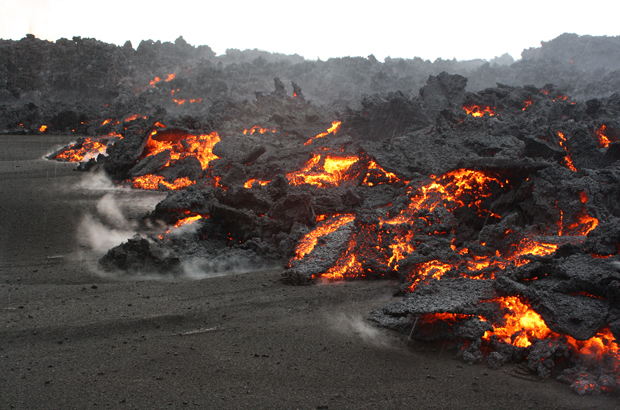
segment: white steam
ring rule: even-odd
[[[130,238],[136,233],[132,230],[121,230],[107,226],[96,217],[86,214],[83,218],[78,228],[78,240],[80,244],[88,246],[92,250],[98,253],[105,253],[111,248],[116,246]]]
[[[79,189],[98,190],[111,190],[113,189],[118,190],[120,187],[116,186],[106,174],[102,172],[95,172],[86,174],[84,178],[75,186]]]
[[[395,349],[396,346],[392,338],[389,337],[378,329],[370,324],[358,314],[352,315],[341,313],[329,317],[335,329],[340,332],[349,335],[355,335],[363,340],[363,342],[378,348],[387,349]]]
[[[98,213],[102,216],[113,226],[117,228],[121,227],[125,227],[129,225],[127,221],[115,199],[113,194],[107,194],[101,198],[97,204],[96,208]]]
[[[243,255],[235,254],[221,255],[207,259],[203,257],[196,257],[182,262],[183,276],[189,279],[204,279],[208,278],[232,275],[241,274],[267,269],[272,269],[276,266],[270,266],[264,263],[258,263]]]

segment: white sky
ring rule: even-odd
[[[97,1],[79,0],[0,0],[0,38],[17,40],[31,33],[42,39],[55,40],[62,37],[82,36],[122,45],[129,39],[136,48],[142,39],[173,41],[181,35],[192,45],[208,45],[218,54],[223,54],[227,48],[257,49],[288,54],[299,54],[309,59],[349,56],[366,56],[372,53],[381,61],[387,56],[408,58],[419,57],[433,61],[438,58],[463,60],[477,58],[489,59],[507,52],[518,60],[523,49],[540,46],[540,42],[550,40],[565,32],[581,34],[617,36],[620,32],[617,19],[620,14],[620,2],[616,0],[564,1],[533,0],[511,1],[462,1],[448,0],[406,1],[384,0],[368,2],[359,1],[315,0],[304,4],[286,0],[178,0],[174,1],[112,0]]]

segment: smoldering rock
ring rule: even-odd
[[[527,361],[528,368],[539,376],[539,377],[544,379],[549,378],[554,367],[556,359],[565,358],[569,357],[569,350],[564,340],[559,341],[537,340],[529,350]]]
[[[128,172],[128,177],[132,178],[155,173],[166,165],[170,160],[171,150],[168,149],[154,155],[146,157],[140,161],[132,168]]]
[[[285,282],[293,284],[309,284],[316,276],[326,272],[332,267],[340,256],[342,251],[350,239],[353,227],[353,222],[349,222],[326,236],[319,239],[319,246],[315,246],[307,258],[302,258],[292,260],[289,267],[283,273],[283,277]]]
[[[525,145],[524,150],[524,154],[526,157],[535,158],[553,159],[559,161],[563,159],[566,155],[565,151],[559,148],[549,145],[546,141],[530,136],[524,136],[523,139]]]
[[[239,163],[244,165],[257,160],[261,155],[265,153],[266,149],[259,137],[243,135],[234,135],[223,139],[213,147],[213,154],[221,158],[226,158],[233,162]]]
[[[175,164],[165,168],[164,170],[159,172],[160,175],[164,176],[166,180],[171,181],[181,178],[187,178],[192,181],[197,180],[203,172],[202,166],[199,160],[193,156],[188,156],[176,162]]]
[[[136,235],[124,243],[109,250],[99,261],[99,266],[104,270],[110,272],[123,272],[127,274],[135,274],[139,275],[151,273],[179,275],[181,272],[180,260],[176,254],[169,249],[143,238],[139,235]]]
[[[423,314],[438,313],[450,313],[466,315],[479,315],[485,308],[478,303],[482,300],[491,300],[497,296],[491,281],[481,281],[461,278],[445,279],[440,281],[432,280],[423,286],[418,286],[415,291],[405,294],[402,300],[392,302],[382,308],[373,311],[371,318],[382,326],[400,331],[409,331],[418,316]]]

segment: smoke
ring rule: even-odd
[[[136,233],[132,230],[123,230],[110,227],[101,222],[96,216],[85,214],[82,220],[78,227],[78,240],[80,244],[88,246],[94,252],[103,254],[109,249],[132,237]]]
[[[106,194],[97,204],[96,208],[98,213],[104,217],[107,221],[115,227],[121,227],[129,225],[126,219],[112,194]]]
[[[360,338],[365,343],[381,349],[397,349],[397,345],[394,339],[385,334],[375,327],[370,324],[358,314],[351,315],[351,314],[340,313],[329,317],[332,322],[333,327],[339,332],[349,335],[354,335]]]
[[[77,235],[79,244],[87,247],[96,253],[101,254],[129,239],[137,233],[137,226],[136,219],[153,209],[154,205],[161,199],[161,195],[141,197],[134,192],[120,189],[104,195],[97,202],[93,213],[86,213],[79,224]],[[104,188],[112,182],[102,174],[89,176],[81,184],[92,183]]]
[[[183,273],[183,277],[196,280],[224,276],[248,273],[268,269],[273,269],[280,266],[273,264],[269,264],[263,261],[257,261],[255,256],[251,256],[242,250],[238,250],[214,256],[200,257],[196,257],[183,261],[182,265]]]
[[[122,189],[115,185],[114,185],[111,179],[103,172],[95,172],[86,174],[84,178],[74,187],[80,189],[97,190],[115,190]]]

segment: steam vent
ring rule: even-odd
[[[373,57],[278,63],[272,55],[219,56],[185,44],[167,45],[188,63],[160,59],[153,67],[140,66],[142,72],[107,82],[92,72],[117,63],[116,71],[148,52],[151,57],[164,53],[165,44],[144,42],[136,49],[112,48],[116,61],[98,60],[90,74],[70,77],[79,91],[90,95],[89,103],[77,103],[50,77],[31,106],[15,103],[34,90],[0,90],[4,103],[0,124],[6,133],[75,134],[77,141],[47,156],[48,160],[76,162],[78,170],[107,175],[118,185],[132,189],[165,191],[169,193],[142,222],[140,234],[110,249],[97,263],[108,275],[184,275],[183,264],[190,259],[206,265],[238,260],[258,268],[275,264],[282,268],[282,281],[291,286],[397,278],[396,299],[370,313],[374,325],[402,333],[406,339],[446,342],[456,350],[464,362],[498,369],[507,364],[519,364],[528,377],[561,380],[578,394],[618,394],[620,379],[620,121],[619,62],[609,62],[603,77],[570,52],[565,43],[581,44],[589,39],[568,34],[545,44],[537,54],[531,49],[512,65],[387,59],[382,64]],[[63,46],[87,50],[105,46],[94,40],[75,38]],[[33,47],[52,49],[60,45],[27,38]],[[51,96],[66,102],[52,105]]]

